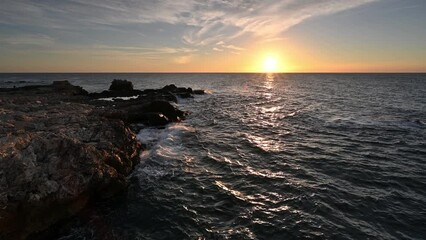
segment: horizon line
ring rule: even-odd
[[[80,72],[79,71],[73,72],[49,72],[35,71],[33,72],[0,72],[0,74],[426,74],[426,71],[412,71],[390,72],[379,72],[381,71],[375,72],[196,72],[198,71],[190,72],[172,72],[174,71],[166,72],[148,72],[150,71],[144,72],[104,72],[100,71],[88,72],[84,71]]]

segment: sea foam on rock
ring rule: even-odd
[[[91,200],[110,197],[126,189],[127,177],[138,163],[140,151],[143,147],[130,127],[130,123],[147,123],[151,125],[162,125],[183,119],[187,115],[168,100],[172,100],[170,91],[156,90],[149,90],[136,99],[125,101],[98,101],[93,97],[97,94],[88,94],[85,90],[66,81],[60,81],[47,86],[31,86],[13,89],[0,89],[0,239],[24,239],[32,234],[45,229],[59,221],[75,214]],[[112,92],[142,93],[143,91],[136,90],[127,82],[115,82]],[[117,89],[117,84],[123,86],[123,91]]]

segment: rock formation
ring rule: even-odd
[[[0,89],[0,239],[25,239],[28,235],[45,229],[60,220],[72,216],[84,207],[90,201],[99,198],[107,198],[126,189],[126,178],[138,162],[139,152],[142,147],[129,127],[129,123],[143,123],[151,125],[162,125],[183,119],[186,114],[171,103],[176,100],[175,94],[184,91],[177,88],[141,91],[134,90],[131,82],[114,80],[109,90],[117,96],[135,93],[141,96],[133,100],[112,102],[95,100],[100,94],[89,94],[80,87],[74,86],[66,81],[56,82],[48,86],[31,86],[13,89]]]
[[[114,79],[111,84],[109,90],[112,91],[126,92],[133,91],[133,83],[129,81],[126,80]]]

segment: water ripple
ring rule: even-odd
[[[426,75],[282,74],[265,76],[261,74],[237,75],[203,75],[198,79],[183,80],[174,78],[188,86],[199,81],[212,90],[211,94],[186,101],[181,107],[193,112],[184,124],[178,124],[164,130],[147,129],[140,133],[140,139],[147,142],[151,149],[144,153],[142,162],[131,177],[132,183],[125,201],[114,207],[103,207],[98,214],[106,219],[108,226],[118,239],[423,239],[426,234],[426,133],[425,121],[426,117]],[[88,229],[77,224],[70,234],[85,229],[87,239],[92,239],[88,233],[98,231],[90,223]]]

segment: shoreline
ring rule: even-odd
[[[169,85],[161,89],[134,90],[131,82],[124,80],[114,80],[109,89],[100,93],[89,93],[79,86],[74,86],[66,81],[56,81],[49,85],[29,86],[17,88],[0,89],[0,180],[0,239],[24,239],[78,213],[90,202],[97,199],[106,199],[125,191],[127,186],[127,177],[139,162],[139,152],[145,148],[136,138],[136,133],[142,128],[140,124],[159,127],[183,120],[187,114],[172,104],[177,102],[177,98],[191,98],[195,94],[204,94],[204,90],[193,90],[189,88],[179,88],[174,85]],[[139,96],[136,98],[121,101],[121,97]],[[111,97],[112,101],[98,100]]]

